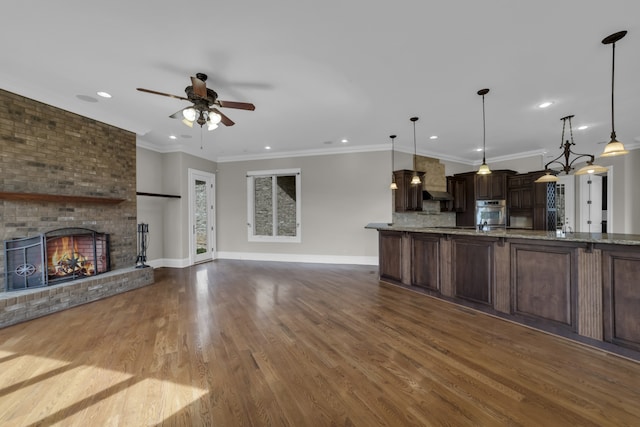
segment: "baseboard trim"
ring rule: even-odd
[[[327,255],[295,254],[271,253],[234,252],[221,251],[217,253],[217,258],[222,259],[244,260],[263,261],[292,262],[310,263],[331,264],[366,265],[378,265],[378,256],[349,256]]]

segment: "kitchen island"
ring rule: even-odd
[[[420,290],[427,294],[547,331],[614,350],[630,349],[635,355],[640,349],[640,235],[585,233],[568,233],[559,237],[556,232],[507,229],[479,232],[472,228],[440,227],[424,228],[375,223],[366,226],[379,231],[379,274],[381,280]]]

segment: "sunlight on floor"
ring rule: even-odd
[[[0,351],[0,425],[6,426],[41,425],[52,425],[58,423],[62,425],[152,425],[161,422],[203,396],[208,391],[159,379],[135,377],[122,372],[85,365],[74,365],[67,362],[30,355],[22,355]]]

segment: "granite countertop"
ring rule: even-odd
[[[631,245],[635,245],[640,246],[640,235],[626,234],[600,233],[584,233],[580,232],[572,233],[566,233],[564,237],[557,236],[556,231],[545,231],[521,229],[505,229],[493,230],[485,232],[478,231],[474,228],[470,227],[416,227],[397,225],[386,223],[369,223],[364,228],[386,231],[404,231],[408,232],[453,235],[482,236],[499,238],[549,240],[557,241],[578,242],[606,244]]]

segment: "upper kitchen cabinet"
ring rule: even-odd
[[[458,212],[465,212],[467,208],[467,202],[466,198],[467,192],[467,179],[463,177],[457,176],[448,176],[447,179],[447,191],[454,199],[449,203],[451,211]]]
[[[475,182],[475,200],[503,200],[507,199],[507,177],[517,174],[515,171],[507,170],[497,170],[487,175],[476,175]]]
[[[393,172],[398,189],[394,191],[395,199],[394,204],[395,212],[418,211],[422,211],[423,197],[423,189],[422,184],[411,184],[411,180],[415,172],[411,170],[399,170]],[[418,171],[417,174],[422,182],[425,173]]]

